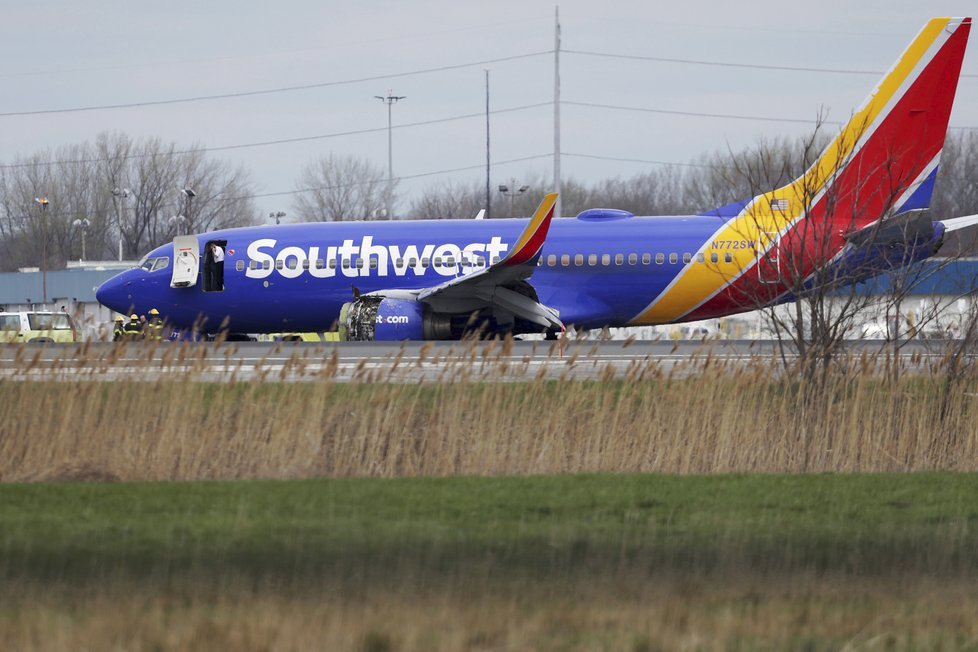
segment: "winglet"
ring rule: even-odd
[[[510,252],[499,264],[507,266],[513,266],[522,265],[534,259],[539,253],[542,248],[548,233],[558,195],[557,193],[550,193],[545,196],[525,229]]]

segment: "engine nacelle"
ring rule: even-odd
[[[433,312],[428,306],[418,301],[370,296],[365,296],[343,305],[340,312],[339,323],[340,339],[344,341],[375,341],[430,340],[450,339],[452,335],[450,315]]]

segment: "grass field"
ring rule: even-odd
[[[848,361],[815,391],[770,361],[726,368],[707,356],[673,374],[648,361],[632,368],[625,379],[577,382],[477,382],[469,369],[433,385],[383,383],[383,370],[351,384],[334,383],[327,370],[303,383],[257,381],[210,383],[153,380],[152,366],[176,364],[187,349],[173,349],[169,360],[148,359],[140,382],[56,381],[0,381],[0,648],[23,650],[487,650],[978,650],[978,380],[971,365],[954,378],[938,369],[901,377],[872,362]]]
[[[870,475],[576,475],[504,478],[360,478],[296,481],[0,485],[1,573],[0,639],[8,649],[157,649],[520,650],[825,649],[975,649],[978,636],[978,475],[922,473]]]

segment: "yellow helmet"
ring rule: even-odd
[[[149,312],[150,315],[157,316],[160,314],[158,310],[156,308],[152,308]]]
[[[135,320],[139,319],[138,318],[138,315],[134,313],[130,315],[130,319]]]
[[[116,322],[122,322],[124,319],[121,315],[119,317],[118,315],[115,319]]]

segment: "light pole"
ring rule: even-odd
[[[183,235],[181,227],[188,222],[187,218],[183,215],[176,215],[168,219],[168,223],[176,228],[176,235]]]
[[[41,265],[42,277],[42,304],[47,304],[46,287],[47,255],[46,256],[47,242],[47,226],[46,211],[49,205],[49,201],[46,196],[43,197],[33,199],[41,206],[41,225],[42,247]]]
[[[373,96],[387,105],[388,111],[388,180],[385,203],[387,214],[387,219],[392,219],[392,205],[393,177],[392,152],[392,104],[406,98],[406,96],[394,96],[389,89],[387,96]]]
[[[80,228],[82,241],[81,261],[86,260],[86,234],[91,222],[86,217],[81,219],[77,219],[72,222],[72,227]]]
[[[189,231],[193,231],[193,224],[192,201],[196,196],[196,192],[190,187],[181,188],[181,193],[185,195],[187,203],[187,207],[185,220]]]
[[[126,201],[132,194],[129,188],[117,188],[112,188],[113,202],[116,212],[116,218],[119,224],[119,245],[118,258],[120,262],[123,258],[123,226],[125,223],[125,213]],[[121,216],[120,214],[118,202],[119,198],[123,200]]]
[[[515,200],[516,196],[521,195],[529,189],[529,185],[524,184],[519,186],[518,187],[515,179],[511,179],[511,185],[500,184],[498,187],[500,193],[505,196],[509,195],[510,201],[510,216],[515,218]]]
[[[269,219],[274,219],[276,225],[280,225],[280,220],[286,216],[286,212],[280,211],[274,212],[269,212]]]

